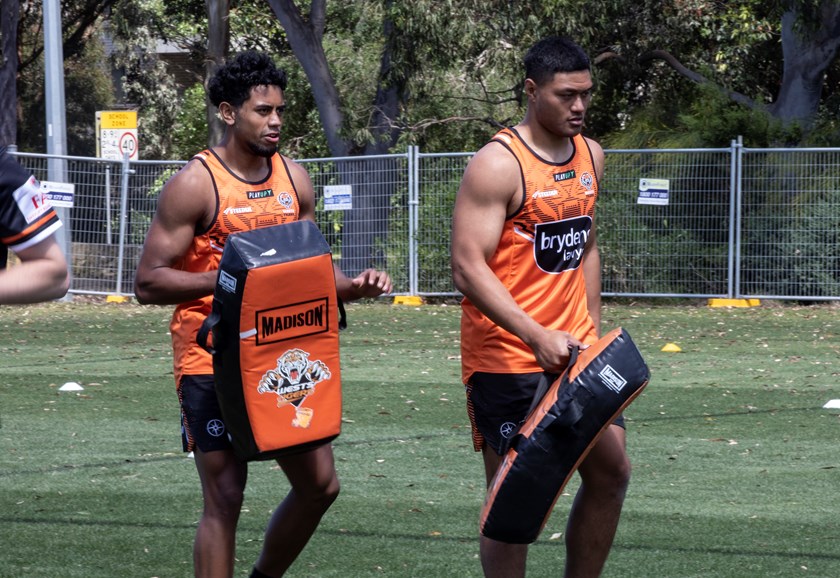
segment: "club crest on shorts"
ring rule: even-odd
[[[327,365],[320,360],[310,360],[308,352],[296,348],[288,350],[279,357],[275,368],[266,372],[260,380],[257,390],[260,394],[271,393],[277,395],[277,407],[292,405],[295,409],[295,417],[292,422],[293,427],[309,428],[314,411],[310,408],[300,406],[306,397],[315,392],[315,384],[330,379],[331,373]]]

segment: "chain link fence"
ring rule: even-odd
[[[806,301],[840,299],[840,149],[746,149],[734,140],[728,149],[606,150],[606,174],[601,186],[596,224],[601,252],[603,291],[605,296],[786,299]],[[385,268],[393,278],[397,295],[456,296],[449,270],[451,215],[460,180],[472,153],[426,154],[411,146],[404,154],[300,160],[311,176],[317,197],[316,219],[342,269],[352,276],[367,267]],[[58,208],[66,225],[64,245],[72,266],[71,293],[131,296],[138,257],[163,184],[184,162],[123,161],[17,153],[18,159],[42,181],[69,183],[74,187],[72,206]]]

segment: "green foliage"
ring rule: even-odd
[[[110,109],[114,99],[113,91],[107,58],[106,59],[101,42],[88,42],[79,58],[65,63],[65,88],[68,150],[70,155],[85,156],[96,156],[96,147],[95,120],[97,111]]]
[[[109,67],[100,38],[94,35],[80,52],[64,61],[65,117],[68,155],[96,157],[95,111],[110,109],[114,99]],[[17,124],[17,145],[20,150],[34,152],[46,152],[46,110],[43,53],[36,57],[36,63],[21,69],[18,82],[18,105],[21,116]],[[27,38],[26,42],[34,42],[33,38]],[[31,49],[42,48],[42,38],[39,46]]]
[[[140,158],[159,159],[171,159],[172,127],[175,123],[180,100],[173,79],[167,72],[165,64],[158,59],[155,50],[157,29],[155,25],[161,6],[151,1],[124,0],[120,6],[121,10],[112,12],[112,21],[115,32],[115,43],[114,65],[123,71],[122,84],[125,101],[138,110],[138,132],[141,144]]]
[[[750,147],[790,146],[802,137],[797,127],[785,128],[766,111],[747,107],[731,101],[718,88],[708,85],[700,85],[691,93],[680,93],[669,98],[667,94],[657,95],[648,107],[631,116],[622,130],[605,136],[601,144],[613,148],[712,148],[727,147],[738,136],[743,137],[743,145]]]
[[[172,159],[189,159],[196,153],[206,147],[207,141],[206,99],[203,84],[196,84],[184,91],[183,97],[172,132]]]
[[[796,127],[786,128],[764,110],[748,108],[733,102],[714,87],[702,86],[697,90],[695,99],[686,113],[679,116],[684,131],[693,135],[702,146],[711,147],[727,146],[735,134],[742,137],[745,146],[752,147],[785,146],[797,142],[801,135]]]
[[[747,143],[834,145],[840,141],[836,112],[840,90],[840,64],[834,63],[826,73],[822,105],[811,132],[782,131],[760,113],[740,111],[649,55],[663,48],[692,72],[700,72],[715,84],[754,99],[757,109],[774,101],[783,76],[780,30],[784,10],[796,9],[799,30],[806,32],[824,24],[820,16],[828,0],[710,2],[703,0],[621,2],[617,0],[550,0],[535,4],[502,0],[389,2],[366,0],[355,2],[326,2],[327,14],[322,42],[339,95],[345,123],[341,133],[355,151],[397,134],[396,151],[415,144],[427,151],[475,151],[500,126],[514,123],[523,115],[521,58],[527,47],[540,37],[553,33],[572,35],[596,60],[597,97],[587,118],[587,134],[607,142],[613,138],[636,142],[685,142],[714,147],[743,134]],[[116,64],[124,69],[124,101],[139,108],[144,158],[173,158],[171,135],[179,104],[169,73],[155,60],[153,38],[188,49],[198,61],[202,60],[207,26],[203,0],[118,0],[110,12],[111,30],[119,48]],[[287,42],[284,32],[266,4],[237,0],[229,3],[232,52],[249,47],[271,52],[289,73],[291,105],[286,122],[284,152],[310,158],[328,156],[311,88]],[[22,4],[21,148],[37,151],[43,138],[42,72],[36,63],[41,49],[37,33],[41,10],[36,2]],[[68,99],[74,116],[87,116],[88,111],[113,102],[101,79],[93,80],[96,66],[74,66],[68,58]],[[397,91],[400,107],[381,125],[374,125],[381,102],[376,101],[378,91]],[[85,12],[86,3],[74,0],[62,3],[69,34]],[[84,124],[72,127],[75,151],[87,150],[91,138],[84,130]],[[67,47],[76,55],[79,44],[76,35]],[[98,33],[86,37],[96,44]],[[77,87],[95,86],[87,92]]]

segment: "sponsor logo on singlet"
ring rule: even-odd
[[[243,207],[229,207],[225,209],[223,213],[226,215],[233,214],[238,214],[249,213],[253,212],[253,208],[249,206]]]
[[[584,172],[580,177],[579,181],[582,186],[586,189],[585,194],[590,195],[594,193],[593,188],[594,183],[594,179],[592,175],[588,172]]]
[[[575,218],[546,223],[537,224],[535,228],[534,245],[534,254],[536,263],[541,270],[547,273],[561,273],[565,271],[576,269],[581,263],[584,249],[591,230],[592,220],[588,215]]]
[[[288,210],[292,206],[294,201],[292,195],[288,192],[284,191],[279,194],[277,198],[279,204]]]
[[[553,174],[554,182],[558,182],[575,178],[576,173],[574,169],[562,172]]]
[[[253,200],[266,198],[273,197],[274,193],[272,189],[267,189],[259,191],[247,191],[247,197],[249,200]]]
[[[52,207],[48,198],[42,189],[40,183],[31,175],[28,180],[16,190],[14,191],[13,196],[18,206],[19,211],[23,216],[28,224],[35,222],[40,217],[48,212]]]

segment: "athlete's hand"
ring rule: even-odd
[[[390,277],[386,272],[373,269],[367,269],[358,276],[351,280],[351,285],[358,298],[367,297],[375,297],[384,294],[390,293],[393,289]]]
[[[546,371],[556,374],[560,373],[567,367],[570,355],[570,351],[572,347],[576,346],[584,349],[588,346],[570,334],[564,331],[544,330],[538,339],[529,344],[534,352],[537,363]]]

